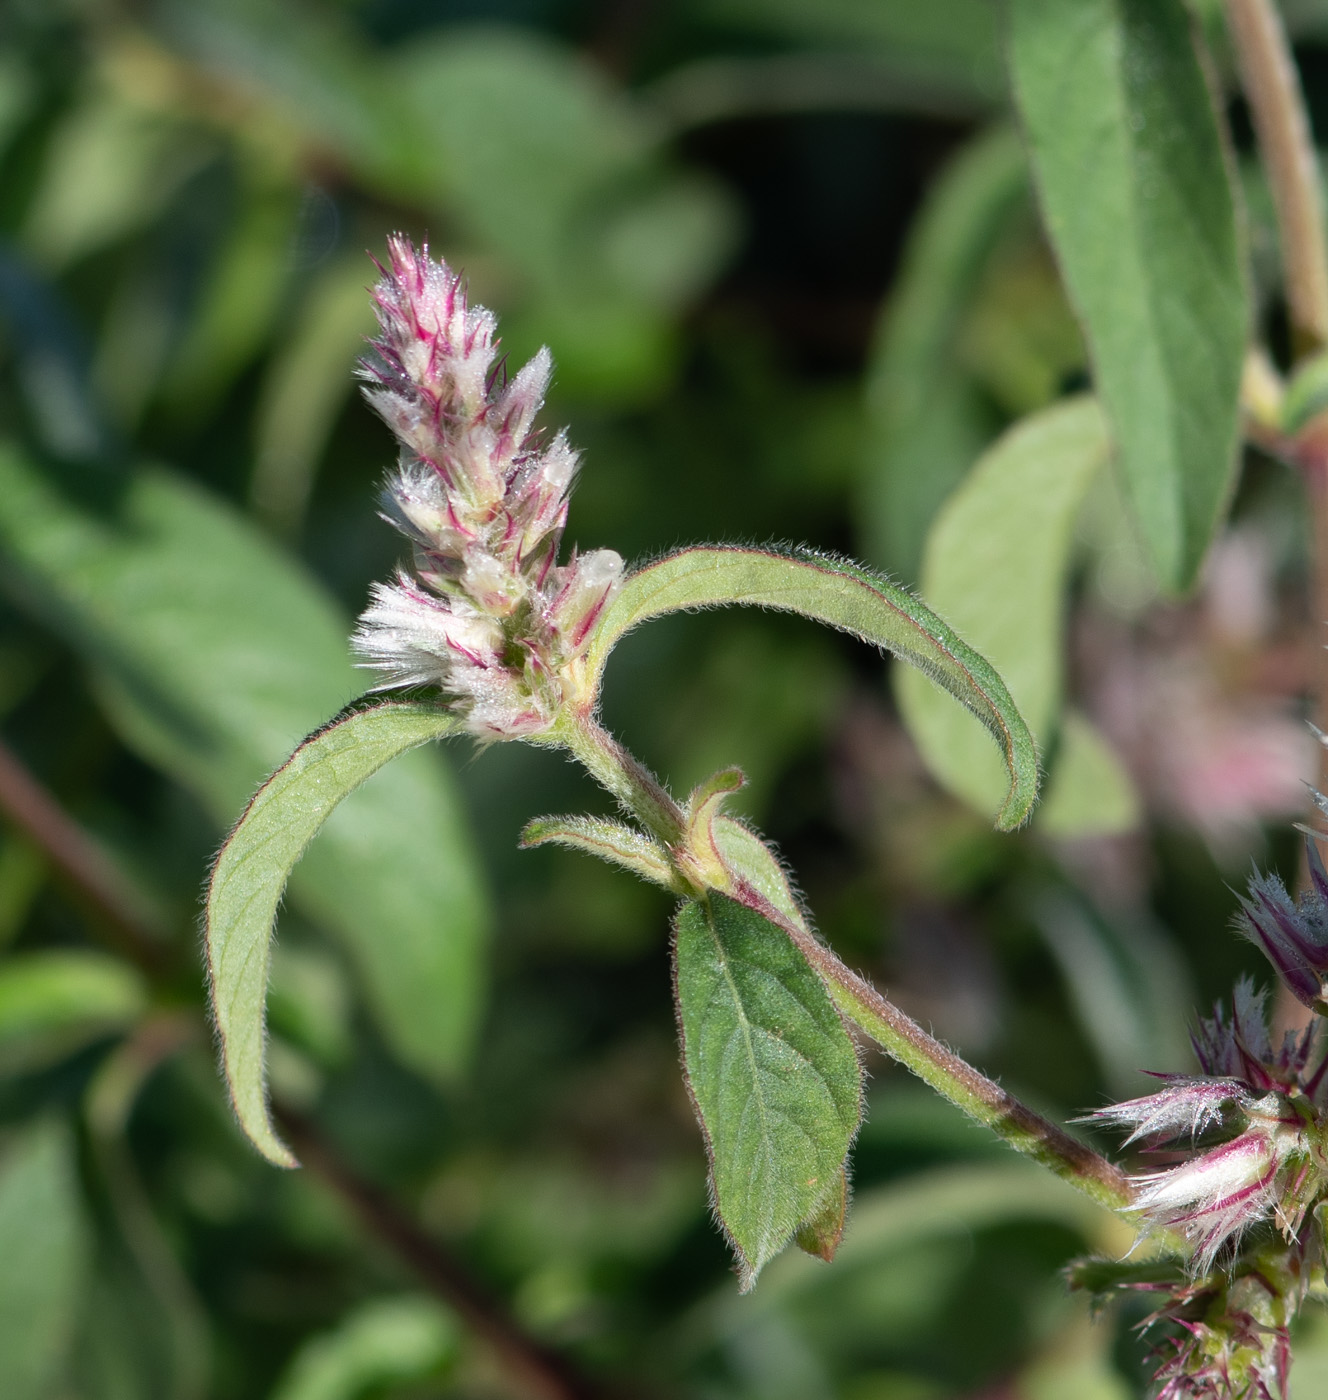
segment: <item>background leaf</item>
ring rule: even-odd
[[[62,1124],[49,1120],[30,1127],[9,1143],[0,1160],[0,1356],[3,1360],[4,1392],[8,1400],[46,1400],[62,1371],[74,1325],[88,1250],[70,1133]]]
[[[1191,585],[1230,494],[1238,439],[1238,392],[1249,319],[1243,255],[1222,135],[1183,0],[1090,0],[1070,6],[1054,0],[1009,0],[1010,58],[1014,88],[1050,236],[1089,343],[1095,382],[1109,419],[1128,498],[1161,581],[1175,591]]]
[[[1142,818],[1141,801],[1126,768],[1097,728],[1077,710],[1067,709],[1062,715],[1054,766],[1038,816],[1038,828],[1049,836],[1071,837],[1089,834],[1111,835],[1133,830]]]
[[[362,688],[347,654],[348,623],[310,577],[214,496],[162,470],[141,471],[128,485],[120,510],[108,518],[77,508],[17,452],[0,450],[0,541],[12,585],[26,605],[52,620],[94,666],[107,712],[128,743],[195,794],[220,828],[230,824],[266,773]],[[357,964],[383,1035],[405,1062],[435,1079],[453,1074],[469,1052],[481,1008],[486,908],[478,871],[442,755],[420,752],[380,774],[330,820],[292,885],[292,899],[338,935]]]
[[[866,380],[870,425],[862,500],[866,558],[911,582],[917,578],[927,529],[937,509],[993,434],[992,412],[954,362],[955,341],[997,239],[1028,198],[1027,163],[1017,136],[1003,125],[982,134],[956,155],[933,186],[911,232],[899,276],[877,331]]]
[[[120,959],[86,949],[21,953],[0,961],[0,1071],[35,1068],[60,1058],[92,1040],[133,1023],[147,1006],[147,992],[140,975]]]
[[[271,1400],[355,1400],[362,1395],[381,1392],[382,1386],[425,1378],[435,1372],[457,1352],[457,1327],[450,1313],[435,1300],[427,1297],[404,1296],[374,1300],[355,1309],[335,1330],[311,1338],[295,1356],[272,1394]]]
[[[716,1209],[738,1253],[743,1289],[750,1288],[762,1266],[785,1246],[796,1229],[815,1210],[842,1166],[860,1118],[860,1073],[853,1045],[823,986],[781,928],[734,901],[713,891],[706,900],[684,903],[675,924],[675,985],[688,1081],[706,1135]]]
[[[1058,722],[1063,683],[1062,633],[1075,521],[1090,484],[1107,459],[1107,441],[1100,413],[1094,401],[1080,398],[1051,408],[1013,428],[990,449],[943,508],[929,536],[923,569],[923,591],[962,634],[998,668],[1041,748],[1047,748]],[[916,672],[899,667],[894,682],[903,717],[930,769],[945,786],[986,815],[999,810],[1006,779],[980,726],[948,696]],[[1098,829],[1119,829],[1123,803],[1108,789]],[[1081,767],[1080,743],[1101,750],[1101,740],[1076,740],[1067,781],[1074,782]],[[1097,812],[1073,814],[1077,831],[1089,829]],[[1063,824],[1069,822],[1070,797],[1060,798]],[[1129,783],[1117,767],[1116,793]]]

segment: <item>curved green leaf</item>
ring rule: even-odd
[[[0,582],[15,601],[53,626],[89,663],[107,716],[127,745],[194,794],[221,831],[228,829],[257,787],[309,732],[354,699],[365,686],[348,653],[349,622],[318,582],[224,501],[168,471],[147,468],[131,475],[113,512],[81,508],[44,472],[14,449],[0,446]],[[456,1075],[473,1043],[484,996],[487,909],[481,874],[446,758],[438,750],[412,753],[375,776],[334,813],[290,883],[291,904],[337,937],[353,962],[366,1000],[385,1041],[402,1062],[438,1083]]]
[[[800,1226],[824,1207],[827,1191],[835,1185],[860,1119],[861,1076],[854,1046],[822,983],[781,928],[735,901],[713,891],[705,900],[684,903],[676,920],[675,983],[686,1073],[707,1142],[715,1207],[738,1256],[743,1289],[750,1288],[762,1266],[786,1245]]]
[[[1088,488],[1107,458],[1108,442],[1101,414],[1094,400],[1081,398],[1062,403],[1018,423],[986,453],[942,510],[926,543],[923,588],[956,627],[998,668],[1037,742],[1047,745],[1059,716],[1062,687],[1062,621],[1075,521]],[[904,720],[931,770],[948,789],[987,815],[1005,802],[1006,779],[979,724],[915,672],[899,670],[894,680]]]
[[[1183,0],[1013,0],[1008,7],[1012,76],[1047,225],[1069,292],[1083,321],[1099,392],[1111,422],[1127,494],[1161,581],[1177,591],[1191,584],[1229,496],[1239,438],[1239,387],[1249,318],[1248,293],[1234,196],[1223,137]]]
[[[797,613],[850,633],[911,663],[975,714],[997,742],[1009,773],[1008,791],[996,822],[1003,829],[1015,828],[1027,817],[1036,798],[1038,781],[1036,744],[1000,676],[984,658],[961,640],[951,628],[908,591],[849,562],[802,550],[783,552],[770,548],[700,546],[679,551],[633,573],[600,619],[587,656],[590,686],[596,686],[610,651],[620,638],[643,621],[672,612],[726,605],[749,605]]]
[[[732,876],[746,885],[794,928],[810,934],[810,928],[787,874],[769,847],[757,834],[735,819],[721,814],[715,821],[712,830],[722,860]]]
[[[291,1166],[295,1160],[274,1132],[266,1107],[264,1069],[264,1009],[271,939],[279,903],[291,870],[323,823],[345,797],[391,759],[430,740],[450,735],[459,721],[446,710],[423,704],[389,702],[351,713],[310,736],[257,792],[220,852],[212,874],[206,909],[206,946],[213,1010],[221,1046],[222,1060],[237,1117],[252,1141],[274,1164]]]

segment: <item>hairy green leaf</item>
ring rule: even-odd
[[[451,733],[458,726],[455,716],[437,706],[387,702],[337,719],[300,745],[288,761],[261,787],[222,848],[214,868],[207,899],[206,940],[213,1010],[221,1045],[222,1059],[237,1117],[250,1138],[269,1159],[280,1165],[294,1165],[293,1157],[274,1132],[266,1107],[264,1067],[265,1030],[264,1011],[272,931],[287,878],[307,846],[340,802],[386,763],[413,748]]]
[[[1037,742],[1046,745],[1059,715],[1062,684],[1062,622],[1075,519],[1091,481],[1106,459],[1108,444],[1102,416],[1092,399],[1076,399],[1057,405],[1016,425],[983,457],[939,515],[926,545],[923,589],[959,631],[998,668]],[[904,719],[931,770],[946,787],[987,815],[1001,808],[1006,778],[982,728],[971,715],[913,671],[899,669],[894,679]]]
[[[1086,333],[1098,388],[1110,422],[1128,497],[1162,583],[1179,591],[1192,582],[1230,494],[1238,439],[1238,392],[1249,320],[1248,293],[1233,190],[1222,133],[1183,0],[1008,0],[1012,78],[1050,237]]]
[[[88,1250],[70,1133],[63,1125],[50,1120],[31,1127],[10,1144],[0,1163],[0,1360],[5,1400],[46,1400],[59,1377],[71,1339]]]
[[[735,819],[720,814],[714,822],[712,830],[722,860],[731,875],[745,884],[795,928],[810,931],[803,912],[785,871],[767,845],[757,834]]]
[[[347,622],[315,580],[223,502],[165,470],[146,470],[132,476],[115,511],[100,515],[76,506],[16,450],[0,450],[0,580],[16,600],[56,627],[90,662],[109,717],[127,744],[197,796],[222,831],[230,826],[256,788],[302,739],[364,688],[347,652]],[[291,882],[292,903],[336,935],[352,956],[384,1039],[405,1063],[438,1081],[454,1074],[470,1050],[482,1003],[487,912],[480,871],[445,759],[438,752],[418,752],[378,774],[334,813]]]
[[[1035,743],[998,672],[943,621],[908,591],[851,563],[806,551],[704,546],[682,550],[633,573],[600,619],[588,653],[588,674],[595,685],[613,646],[629,630],[648,619],[675,611],[727,605],[748,605],[798,613],[854,635],[911,663],[978,717],[997,742],[1009,773],[1008,790],[996,821],[1003,830],[1017,826],[1028,816],[1037,795],[1038,774]]]
[[[653,838],[620,822],[592,817],[549,817],[532,820],[523,830],[520,843],[524,848],[553,843],[577,849],[623,867],[645,880],[682,893],[683,889],[674,873],[667,851]]]
[[[743,1289],[750,1288],[762,1266],[785,1246],[799,1226],[824,1205],[826,1192],[841,1170],[860,1117],[860,1071],[852,1041],[820,981],[781,928],[735,901],[713,891],[705,900],[684,903],[676,920],[675,985],[687,1077],[707,1142],[715,1207],[738,1257]]]
[[[0,962],[0,1070],[39,1068],[105,1034],[131,1024],[147,1007],[146,989],[139,974],[123,961],[94,951],[72,949],[17,954]]]

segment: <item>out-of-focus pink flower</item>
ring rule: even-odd
[[[1278,675],[1269,661],[1277,652],[1271,626],[1280,614],[1272,593],[1273,562],[1267,541],[1252,527],[1230,532],[1215,544],[1206,569],[1198,603],[1153,611],[1145,623],[1127,629],[1101,618],[1087,619],[1082,638],[1089,708],[1125,759],[1152,808],[1165,817],[1201,831],[1217,854],[1234,857],[1246,853],[1249,833],[1263,820],[1294,817],[1304,809],[1304,785],[1316,776],[1316,742],[1298,715],[1301,676]]]
[[[353,642],[365,665],[384,673],[378,688],[435,684],[452,698],[471,731],[484,738],[517,738],[547,729],[563,705],[582,701],[579,664],[595,622],[621,583],[623,560],[610,549],[557,560],[578,459],[562,432],[542,443],[535,426],[553,367],[546,348],[505,383],[497,357],[496,318],[487,309],[469,304],[460,276],[399,235],[389,240],[389,263],[374,292],[381,332],[362,368],[368,398],[399,439],[402,459],[385,492],[384,514],[414,545],[413,569],[375,587]]]

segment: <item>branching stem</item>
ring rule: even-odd
[[[1315,151],[1303,94],[1285,31],[1273,0],[1226,0],[1227,18],[1276,211],[1283,262],[1285,290],[1297,359],[1328,346],[1328,245],[1325,241],[1323,202]],[[1328,621],[1328,442],[1320,431],[1301,435],[1294,454],[1304,473],[1312,533],[1311,627],[1313,715],[1321,729],[1328,725],[1328,652],[1325,648],[1324,624]],[[1318,787],[1328,792],[1328,751],[1320,752]]]
[[[550,733],[549,742],[564,746],[619,803],[626,812],[638,820],[647,831],[669,847],[675,846],[683,837],[686,825],[684,813],[659,780],[592,717],[565,714]]]
[[[1285,289],[1298,357],[1328,345],[1328,256],[1325,252],[1324,220],[1315,154],[1302,91],[1282,22],[1272,0],[1226,0],[1227,18],[1277,214],[1284,268]]]
[[[841,1013],[943,1097],[1100,1204],[1115,1210],[1130,1205],[1131,1189],[1127,1177],[1115,1165],[1024,1104],[934,1038],[871,985],[848,968],[815,937],[772,911],[821,977]],[[654,776],[592,720],[561,726],[555,735],[623,805],[667,845],[675,846],[683,827],[683,812]]]

